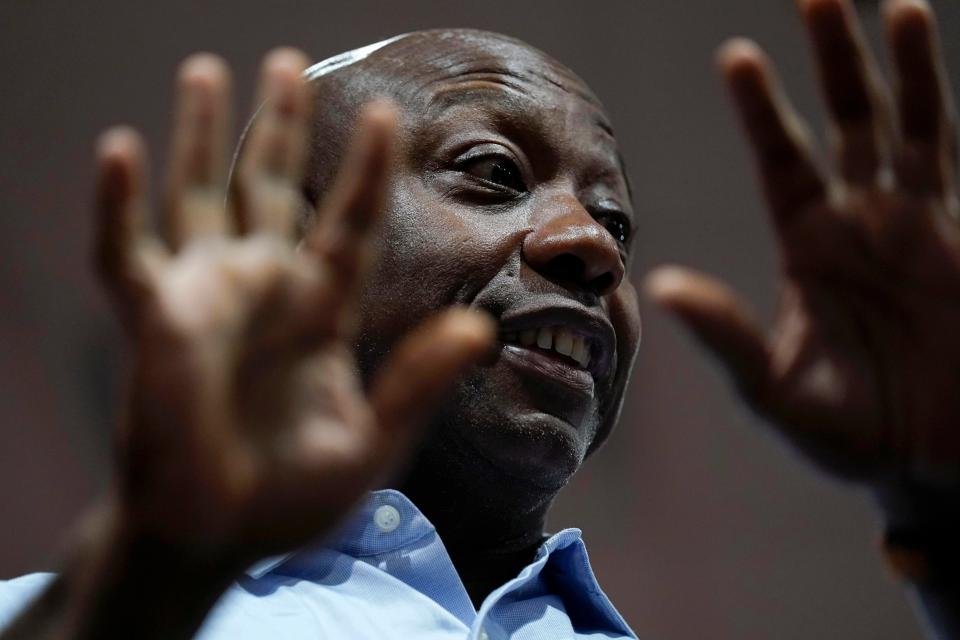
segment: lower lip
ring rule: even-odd
[[[585,370],[574,367],[537,351],[512,344],[504,344],[502,349],[503,357],[510,365],[521,370],[526,373],[531,373],[554,383],[558,383],[572,390],[592,397],[594,393],[594,381],[591,373]]]

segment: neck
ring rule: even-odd
[[[450,457],[449,451],[438,457],[424,451],[406,476],[397,486],[412,500],[436,528],[475,606],[479,606],[490,592],[516,576],[533,558],[543,539],[547,512],[556,492],[528,485],[504,474],[474,454]]]

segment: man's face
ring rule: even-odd
[[[400,156],[388,202],[380,263],[364,294],[362,304],[361,366],[372,367],[403,333],[437,310],[460,303],[488,311],[500,324],[496,357],[472,370],[456,388],[427,445],[477,456],[504,472],[545,489],[559,488],[580,464],[598,433],[605,434],[616,418],[639,339],[639,319],[634,288],[625,277],[634,225],[631,203],[613,135],[601,107],[581,81],[560,65],[513,43],[502,41],[483,46],[433,43],[433,55],[425,62],[410,61],[402,108]]]

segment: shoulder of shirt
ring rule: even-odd
[[[34,573],[7,580],[0,580],[0,629],[6,626],[15,617],[54,579],[56,574],[50,573]]]

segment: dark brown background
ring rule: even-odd
[[[400,32],[438,26],[470,26],[506,32],[552,53],[586,78],[610,107],[636,188],[642,224],[635,278],[651,265],[672,260],[708,269],[736,284],[768,318],[775,299],[775,255],[746,155],[711,62],[714,48],[729,35],[750,34],[773,52],[799,105],[820,122],[807,53],[790,0],[637,0],[630,2],[326,2],[168,2],[7,0],[0,2],[0,256],[0,577],[54,565],[62,532],[102,487],[109,468],[109,423],[119,377],[119,337],[88,271],[91,152],[96,133],[113,122],[130,122],[145,131],[161,165],[169,120],[170,78],[180,58],[197,48],[219,52],[235,66],[244,114],[258,58],[271,46],[283,43],[301,46],[317,59]],[[662,314],[646,308],[644,343],[620,430],[570,487],[555,509],[552,525],[583,527],[600,580],[641,637],[666,640],[704,638],[916,638],[921,634],[898,587],[886,577],[873,546],[877,531],[870,507],[862,495],[817,476],[792,455],[732,398],[714,366]],[[952,0],[934,2],[941,14],[948,58],[960,72],[960,5]],[[871,31],[876,32],[876,10],[864,4]]]

